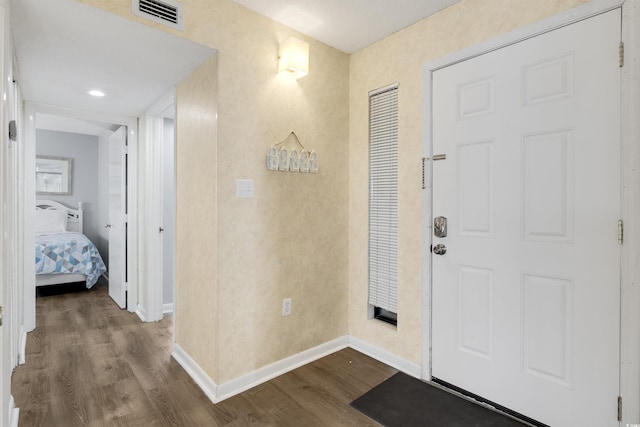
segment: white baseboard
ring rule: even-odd
[[[348,345],[348,336],[343,336],[284,359],[249,373],[218,386],[218,393],[215,403],[219,402],[256,386],[276,377],[347,347]]]
[[[163,315],[172,314],[174,310],[174,305],[173,303],[169,303],[167,304],[163,304]]]
[[[26,349],[27,333],[25,329],[24,330],[24,325],[21,325],[20,338],[19,347],[18,362],[21,365],[25,363],[26,361]]]
[[[383,349],[372,345],[354,337],[349,337],[349,346],[354,349],[375,359],[390,366],[416,378],[421,378],[422,368],[418,363],[411,362]]]
[[[345,348],[350,347],[377,360],[416,378],[420,378],[422,369],[420,365],[406,360],[354,337],[343,336],[261,368],[219,385],[214,382],[204,371],[177,343],[173,344],[172,356],[179,363],[213,403],[218,403],[281,375]]]
[[[8,412],[9,411],[7,415],[8,423],[7,425],[11,427],[18,427],[19,413],[19,409],[15,407],[15,401],[12,395],[10,397]]]
[[[177,343],[173,343],[173,347],[172,356],[203,391],[208,398],[213,402],[216,403],[216,394],[218,386],[215,383],[202,369]]]
[[[142,306],[138,305],[136,310],[135,312],[141,320],[142,322],[146,322],[146,311]]]

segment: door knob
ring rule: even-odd
[[[438,244],[434,246],[433,247],[433,253],[437,255],[443,255],[446,253],[447,249],[445,245],[443,244]]]
[[[111,224],[105,224],[104,228],[106,229],[110,229],[111,228]]]

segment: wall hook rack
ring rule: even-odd
[[[300,147],[300,149],[305,149],[304,145],[302,144],[297,136],[294,131],[291,131],[289,135],[282,141],[277,144],[275,144],[276,148],[286,144],[287,145],[292,141]]]
[[[273,171],[286,171],[308,173],[318,173],[318,156],[314,149],[310,153],[301,142],[295,132],[291,131],[289,135],[282,141],[269,147],[267,154],[267,169]]]

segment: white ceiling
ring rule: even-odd
[[[82,111],[112,115],[136,117],[213,53],[212,49],[114,15],[74,0],[11,0],[12,29],[20,75],[19,83],[25,100]],[[354,52],[458,1],[451,0],[236,0],[234,1],[347,53]],[[92,122],[88,129],[81,123],[74,127],[70,120],[56,124],[53,117],[39,116],[37,127],[75,132],[99,132],[101,127]],[[86,92],[96,87],[108,94],[102,98],[91,97]]]
[[[268,0],[233,0],[236,2],[338,49],[350,54],[441,10],[461,0]]]
[[[12,29],[20,78],[19,84],[25,99],[34,102],[111,115],[136,117],[213,53],[212,49],[151,28],[83,4],[75,0],[11,0]],[[100,89],[108,94],[102,98],[91,97],[85,92],[95,88]]]

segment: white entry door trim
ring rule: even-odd
[[[640,113],[640,5],[640,0],[595,0],[585,5],[428,63],[423,67],[424,85],[424,133],[423,156],[428,159],[432,157],[432,74],[439,69],[536,36],[622,6],[623,19],[622,29],[625,57],[622,73],[622,113],[621,122],[623,159],[622,218],[624,222],[624,242],[622,246],[621,285],[621,375],[620,392],[623,402],[622,425],[640,422],[640,340],[636,327],[640,322],[640,287],[640,267],[637,260],[640,256],[640,158],[640,123],[636,120]],[[432,176],[430,162],[425,161],[425,190],[423,194],[423,282],[422,299],[423,303],[422,352],[422,378],[431,380],[432,312],[431,254],[429,249],[432,242]]]

